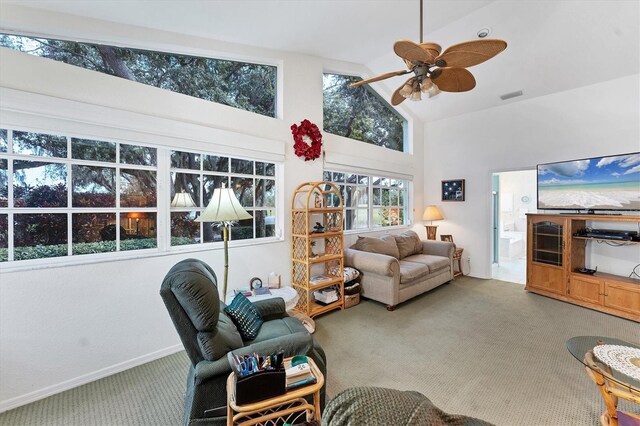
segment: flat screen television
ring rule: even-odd
[[[544,164],[537,165],[537,193],[538,209],[569,210],[586,210],[592,214],[594,210],[605,211],[623,211],[640,210],[640,152],[634,153]]]

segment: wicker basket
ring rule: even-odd
[[[360,294],[355,294],[353,295],[345,295],[344,298],[344,305],[345,309],[356,305],[359,304],[360,300]]]

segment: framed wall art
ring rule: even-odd
[[[465,179],[458,179],[456,180],[443,180],[441,186],[442,197],[442,201],[465,201]]]

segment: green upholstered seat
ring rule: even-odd
[[[313,359],[326,377],[326,357],[322,349],[298,320],[287,315],[284,301],[280,298],[259,301],[254,304],[265,321],[255,339],[248,341],[243,341],[231,319],[224,313],[224,304],[219,300],[216,275],[206,263],[196,259],[186,259],[174,265],[163,280],[160,293],[191,362],[187,382],[184,419],[184,425],[226,425],[226,380],[231,371],[226,355],[230,351],[241,355],[247,353],[269,354],[282,350],[286,357],[304,353]],[[322,406],[324,403],[324,387],[321,393]]]

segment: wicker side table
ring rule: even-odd
[[[307,358],[313,375],[317,379],[317,383],[289,391],[282,395],[253,403],[241,405],[236,404],[236,375],[232,372],[227,379],[227,426],[247,426],[270,425],[285,423],[294,423],[315,420],[319,423],[321,422],[320,400],[320,390],[324,384],[324,376],[312,359]],[[313,405],[308,403],[303,397],[313,395]]]
[[[455,252],[453,256],[453,260],[455,261],[457,260],[458,267],[458,271],[453,270],[455,271],[454,272],[453,276],[455,277],[459,276],[464,275],[462,267],[462,254],[464,249],[459,247],[456,247]]]

